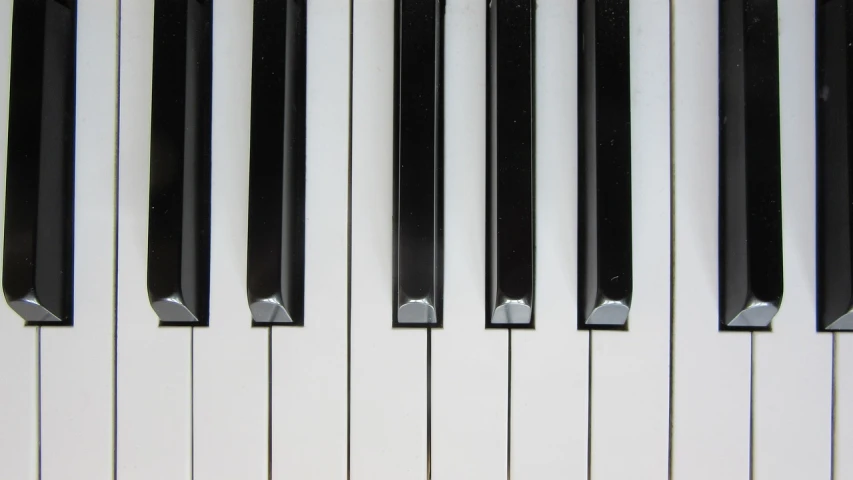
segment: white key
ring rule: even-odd
[[[516,330],[512,332],[511,427],[510,467],[512,478],[525,479],[570,478],[587,478],[589,333],[577,330],[577,134],[577,8],[575,3],[558,0],[540,0],[536,12],[536,252],[534,310],[536,330]]]
[[[120,107],[119,140],[118,309],[116,367],[117,371],[116,406],[117,478],[122,479],[190,479],[191,470],[191,329],[183,327],[159,328],[159,320],[150,305],[147,293],[148,221],[150,162],[154,0],[122,2],[121,23]]]
[[[835,336],[834,361],[834,378],[835,396],[834,401],[833,478],[837,480],[853,478],[853,458],[850,454],[853,449],[853,404],[853,336],[836,332]]]
[[[4,299],[0,299],[0,386],[0,455],[0,478],[10,478],[26,480],[35,480],[38,476],[38,421],[37,417],[38,393],[37,387],[38,371],[38,328],[24,327],[24,320],[11,309]],[[12,1],[0,3],[0,59],[0,93],[0,133],[0,173],[6,174],[8,112],[9,102]],[[4,178],[0,183],[0,204],[4,203],[6,183]],[[3,235],[5,215],[0,214],[0,239]],[[4,205],[0,205],[0,213],[5,211]],[[2,277],[2,265],[0,265],[0,277]]]
[[[118,20],[117,2],[105,0],[78,0],[77,6],[76,135],[74,227],[74,326],[70,328],[41,328],[41,479],[105,479],[113,476],[114,338],[115,199],[118,56],[117,28]]]
[[[269,402],[268,374],[269,328],[252,328],[246,292],[251,70],[252,34],[252,1],[214,1],[213,24],[212,154],[211,193],[210,320],[207,328],[193,328],[193,477],[200,479],[268,479]]]
[[[674,296],[672,406],[672,479],[745,480],[749,475],[751,338],[746,332],[718,332],[718,3],[705,0],[675,0],[673,11],[674,117],[673,121],[674,203]]]
[[[636,0],[630,8],[632,175],[632,206],[633,294],[627,331],[592,331],[591,374],[591,474],[595,479],[666,478],[668,470],[669,430],[670,252],[670,215],[669,0]]]
[[[507,421],[508,333],[504,330],[484,329],[485,224],[481,220],[485,211],[485,97],[483,93],[485,78],[485,36],[486,4],[478,0],[450,0],[446,5],[444,38],[445,146],[445,200],[444,327],[432,331],[431,358],[431,405],[432,411],[431,473],[434,480],[502,478],[507,474]]]
[[[345,0],[316,0],[308,5],[307,42],[307,112],[306,235],[305,318],[303,328],[272,328],[272,473],[274,478],[345,479],[347,470],[347,264],[349,96],[349,2]]]
[[[426,335],[425,329],[392,329],[392,250],[393,136],[393,56],[394,0],[354,0],[353,44],[351,249],[350,472],[352,480],[425,479],[427,470]]]
[[[772,321],[772,332],[754,333],[753,356],[753,394],[752,401],[753,441],[752,477],[756,480],[770,480],[786,478],[831,478],[831,452],[832,334],[816,332],[815,317],[816,272],[815,267],[815,95],[815,69],[803,67],[815,65],[815,3],[796,0],[779,1],[779,32],[782,194],[782,220],[784,271],[784,294],[780,310]]]

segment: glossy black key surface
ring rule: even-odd
[[[720,0],[719,65],[719,93],[720,217],[719,221],[720,287],[720,329],[767,329],[781,302],[783,292],[782,259],[778,42],[778,20],[776,0]]]
[[[487,23],[487,131],[486,192],[487,196],[486,253],[487,276],[486,281],[486,327],[533,327],[534,233],[534,42],[535,0],[490,0]]]
[[[621,328],[627,326],[632,292],[631,126],[630,85],[629,0],[580,0],[578,7],[579,46],[579,162],[578,166],[579,208],[579,282],[578,328]]]
[[[817,62],[816,94],[817,114],[817,326],[819,330],[838,331],[853,331],[853,209],[853,158],[851,154],[851,137],[853,69],[853,6],[849,0],[817,0],[816,50]]]
[[[72,1],[44,0],[15,0],[13,8],[11,65],[6,186],[5,237],[3,255],[3,289],[8,304],[30,325],[71,325],[73,321],[73,250],[76,40],[76,3]]]
[[[148,280],[149,299],[162,325],[206,325],[208,321],[210,227],[211,59],[212,5],[209,0],[155,0],[152,95]]]
[[[254,15],[251,120],[247,290],[249,303],[255,325],[303,325],[305,248],[306,102],[306,0],[254,0]]]
[[[443,109],[442,64],[443,0],[395,0],[395,91],[394,238],[395,252],[393,269],[395,278],[393,326],[442,326],[443,240]]]

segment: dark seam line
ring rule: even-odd
[[[351,479],[351,359],[352,353],[351,336],[352,303],[351,299],[352,283],[352,163],[353,143],[352,139],[353,125],[353,75],[354,67],[353,63],[354,39],[354,0],[349,0],[349,68],[348,91],[348,154],[347,217],[347,341],[347,439],[346,443],[347,457],[346,465],[347,471],[347,479]]]
[[[426,476],[427,480],[431,480],[431,463],[432,429],[431,389],[431,334],[432,328],[428,326],[426,338],[426,393],[427,397],[426,408],[426,454],[427,458],[426,465]]]
[[[508,329],[507,382],[507,436],[507,445],[506,452],[507,456],[506,460],[507,468],[507,480],[511,480],[511,450],[512,438],[511,434],[512,416],[512,336],[512,330]]]
[[[592,393],[592,389],[593,347],[593,332],[589,330],[588,337],[588,360],[587,383],[588,389],[587,418],[587,450],[586,454],[587,470],[587,480],[592,480]]]
[[[837,349],[838,335],[832,332],[832,342],[831,347],[832,351],[831,360],[831,385],[830,408],[830,480],[836,479],[836,456],[837,436],[836,425],[837,391],[836,387],[837,369]]]
[[[37,377],[36,387],[37,401],[36,411],[37,431],[37,476],[38,480],[42,480],[42,428],[41,381],[41,327],[36,325],[36,355]]]
[[[194,480],[194,435],[195,431],[194,414],[194,331],[196,327],[192,326],[190,328],[190,408],[190,478]]]
[[[749,445],[748,449],[749,453],[748,457],[749,467],[749,480],[753,480],[754,476],[753,467],[754,463],[754,412],[755,370],[755,345],[756,337],[755,332],[750,332],[750,389],[749,393],[750,397],[749,402],[750,406],[749,419]]]
[[[674,154],[675,148],[675,87],[674,56],[673,52],[675,27],[673,11],[674,7],[674,0],[670,0],[668,12],[669,18],[669,85],[670,117],[669,122],[670,130],[669,134],[670,162],[670,275],[669,348],[668,418],[669,422],[668,429],[668,448],[667,453],[668,457],[667,476],[668,480],[673,480],[673,441],[674,383],[675,314],[675,260],[676,256],[675,233],[676,218],[675,211],[675,191],[676,187]]]
[[[268,340],[267,345],[268,354],[267,365],[268,370],[267,389],[268,425],[267,456],[268,480],[272,480],[273,476],[273,453],[272,455],[273,442],[272,438],[273,428],[272,424],[273,420],[273,408],[272,395],[273,378],[272,341],[273,331],[272,327],[267,327]]]
[[[112,413],[112,444],[113,448],[112,457],[112,471],[114,480],[118,478],[117,469],[117,454],[118,450],[117,439],[118,424],[117,409],[118,394],[117,385],[117,357],[118,351],[117,347],[118,325],[118,272],[119,200],[119,159],[120,139],[121,59],[121,0],[116,0],[116,80],[115,133],[114,182],[114,227],[113,250],[114,255],[113,274],[113,298],[112,373],[112,388],[113,392]]]

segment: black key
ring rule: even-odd
[[[817,325],[819,330],[838,331],[853,331],[853,209],[853,160],[851,156],[851,134],[849,128],[851,124],[853,75],[853,7],[849,0],[817,0],[817,76],[816,81],[817,127]]]
[[[443,107],[443,0],[396,0],[395,5],[395,166],[394,242],[395,250],[393,270],[396,284],[393,294],[395,307],[393,326],[441,326],[443,269]]]
[[[719,70],[720,186],[719,252],[720,256],[720,329],[768,329],[780,305],[783,293],[782,262],[778,44],[778,21],[776,0],[720,0]]]
[[[155,0],[153,66],[148,279],[149,299],[160,320],[161,325],[206,325],[208,321],[209,292],[210,213],[211,74],[212,8],[210,0]]]
[[[487,235],[486,252],[487,276],[486,280],[487,304],[486,327],[533,327],[534,229],[533,195],[534,175],[534,0],[490,0],[487,23],[487,154],[486,169]]]
[[[5,241],[3,255],[3,288],[8,305],[30,325],[71,325],[73,321],[73,251],[76,41],[76,5],[74,1],[43,0],[15,0],[13,10],[11,68],[6,185]]]
[[[578,328],[626,328],[632,292],[631,133],[630,88],[629,0],[581,0],[578,7],[579,31],[579,183],[579,305]]]
[[[253,46],[248,244],[248,298],[255,325],[302,325],[304,320],[305,211],[306,67],[306,13],[305,0],[255,0]]]

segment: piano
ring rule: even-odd
[[[853,166],[850,131],[853,51],[853,0],[1,0],[0,5],[0,225],[4,302],[0,302],[0,479],[139,479],[460,480],[643,479],[708,480],[853,479]]]

